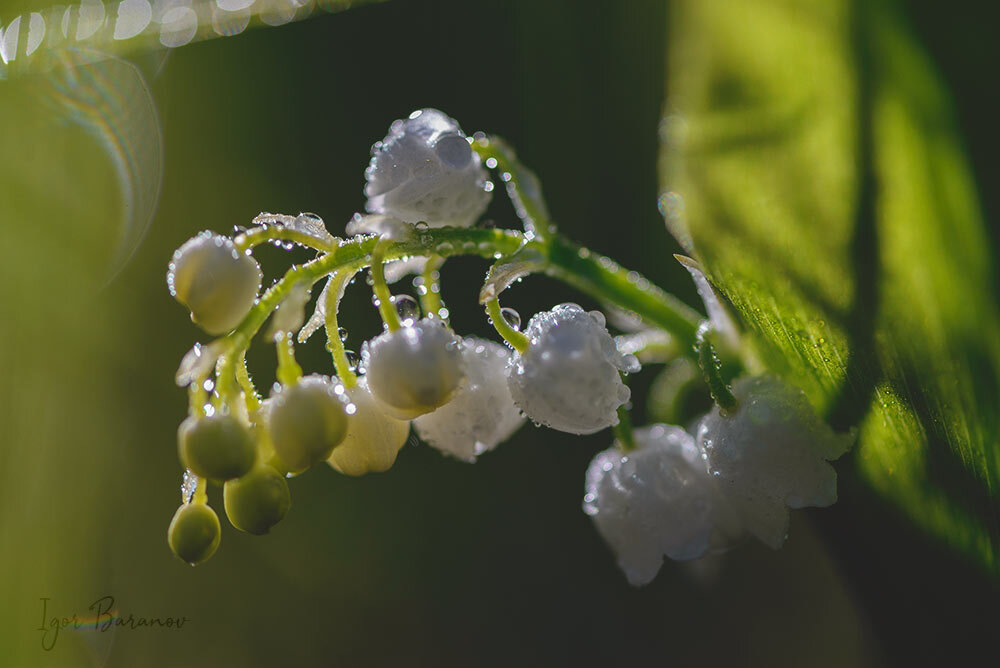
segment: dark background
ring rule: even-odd
[[[583,473],[593,454],[609,445],[609,433],[582,438],[529,426],[473,467],[443,458],[425,445],[407,446],[390,472],[352,480],[323,467],[292,482],[293,507],[286,520],[263,539],[237,533],[224,521],[222,545],[213,559],[192,571],[171,556],[164,539],[180,480],[174,432],[186,412],[186,394],[171,382],[178,360],[201,335],[166,292],[164,276],[171,251],[200,229],[228,230],[262,211],[319,212],[334,235],[362,204],[363,171],[372,145],[394,120],[426,105],[442,109],[471,131],[502,134],[540,177],[553,215],[566,235],[631,267],[695,305],[691,283],[669,255],[678,250],[657,212],[657,130],[663,98],[668,9],[662,2],[459,2],[410,0],[371,6],[176,49],[150,85],[157,100],[165,143],[164,180],[158,213],[134,257],[108,286],[100,287],[101,266],[61,264],[37,280],[15,268],[17,257],[43,259],[44,242],[77,257],[61,231],[72,219],[38,224],[39,244],[28,244],[9,218],[3,222],[7,314],[3,321],[9,445],[3,458],[2,613],[0,664],[45,666],[484,665],[871,666],[970,661],[989,648],[998,618],[994,585],[973,566],[942,552],[867,494],[842,464],[842,502],[832,510],[795,512],[789,543],[777,553],[749,543],[723,557],[687,565],[667,562],[654,584],[631,589],[580,507]],[[913,25],[950,87],[988,221],[998,220],[997,23],[975,1],[906,3]],[[39,648],[40,596],[64,614],[79,613],[108,593],[126,614],[190,617],[183,629],[63,633],[52,653]],[[487,264],[473,260],[448,263],[443,288],[456,331],[488,335],[486,320],[474,301]],[[587,301],[564,287],[539,277],[512,289],[505,302],[526,317],[563,300]],[[377,316],[361,283],[347,295],[341,315],[354,349],[377,330]],[[273,379],[273,350],[258,343],[249,357],[260,387]],[[308,256],[265,248],[259,259],[270,277]],[[319,335],[300,351],[306,369],[330,372]],[[501,227],[516,224],[510,205],[498,196],[489,213]],[[649,370],[636,379],[636,421],[642,423]],[[67,170],[101,169],[84,162]],[[54,293],[61,306],[43,305]]]

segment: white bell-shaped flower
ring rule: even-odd
[[[592,518],[599,532],[615,553],[619,564],[631,585],[637,586],[649,583],[659,571],[664,555],[676,560],[691,560],[726,546],[740,531],[738,521],[707,469],[702,452],[692,436],[679,427],[662,423],[634,430],[637,449],[625,453],[616,445],[594,457],[587,471],[583,509]]]
[[[424,318],[411,325],[392,331],[387,331],[362,345],[361,363],[371,394],[378,400],[386,414],[401,420],[409,420],[423,414],[432,412],[449,401],[464,379],[464,366],[460,339],[443,321],[433,318]]]
[[[392,467],[409,434],[409,422],[393,418],[385,414],[381,406],[370,393],[366,378],[362,376],[357,385],[345,391],[348,402],[347,430],[342,442],[332,452],[326,461],[336,470],[347,475],[358,476],[371,472],[383,472]]]
[[[720,411],[718,405],[701,420],[696,431],[699,445],[706,453],[710,470],[738,514],[746,529],[772,548],[781,547],[787,535],[789,508],[830,506],[837,500],[836,473],[826,461],[837,459],[852,446],[854,434],[837,434],[818,416],[802,391],[775,377],[744,377],[733,384],[732,391],[739,404],[733,411]]]
[[[585,312],[578,304],[566,303],[532,317],[525,331],[531,345],[527,351],[513,355],[507,369],[508,385],[515,404],[533,421],[561,431],[578,434],[593,433],[618,423],[617,408],[629,400],[630,390],[621,381],[620,372],[636,372],[640,365],[634,356],[621,354],[605,326],[605,317],[599,311]]]
[[[465,382],[448,403],[434,411],[416,418],[412,424],[422,440],[441,451],[464,461],[473,462],[477,456],[496,447],[500,443],[508,439],[524,422],[523,416],[512,400],[505,378],[505,369],[511,355],[509,348],[491,341],[470,337],[463,340],[461,349],[466,375]]]
[[[409,223],[424,222],[430,226],[468,226],[474,223],[487,207],[491,194],[486,190],[487,173],[457,122],[436,109],[424,109],[413,112],[408,119],[394,121],[386,138],[373,146],[372,157],[365,174],[367,182],[364,192],[368,198],[366,208],[369,212],[387,214]]]
[[[253,305],[261,286],[262,272],[254,258],[238,250],[229,238],[209,232],[203,232],[184,243],[174,254],[168,270],[167,281],[171,294],[191,311],[192,320],[210,334],[224,334],[235,328],[242,320]]]

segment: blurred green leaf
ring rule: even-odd
[[[838,428],[859,427],[859,443],[853,459],[863,479],[917,524],[995,573],[1000,573],[1000,446],[998,442],[1000,343],[993,260],[971,177],[959,143],[948,98],[931,64],[908,32],[893,1],[768,0],[737,3],[685,0],[675,3],[671,23],[667,102],[662,126],[661,205],[672,233],[702,262],[752,334],[764,364],[802,387]]]

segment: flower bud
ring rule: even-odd
[[[327,378],[320,376],[308,376],[276,395],[268,413],[267,425],[276,455],[291,471],[300,471],[328,458],[335,447],[343,441],[347,428],[347,418],[344,402],[336,392],[336,386]]]
[[[424,318],[410,326],[386,332],[365,343],[362,349],[362,363],[370,392],[378,400],[386,414],[400,420],[407,420],[432,411],[445,404],[458,388],[464,377],[460,338],[440,320]]]
[[[515,404],[532,420],[558,430],[578,434],[590,434],[618,423],[617,408],[630,399],[629,389],[621,382],[620,371],[634,372],[638,370],[638,363],[634,356],[621,355],[605,326],[604,315],[597,311],[586,313],[578,304],[566,303],[532,317],[525,331],[531,346],[526,352],[514,354],[507,368],[508,387]]]
[[[637,449],[625,453],[617,445],[596,455],[587,470],[583,509],[592,518],[599,532],[616,554],[619,564],[630,583],[637,586],[646,584],[655,578],[665,555],[676,560],[692,560],[725,545],[741,530],[726,499],[716,487],[694,438],[682,429],[671,425],[658,424],[634,430]]]
[[[171,549],[179,558],[193,566],[203,562],[210,558],[219,546],[221,535],[220,522],[214,510],[204,503],[185,503],[176,510],[168,529],[168,543]]]
[[[231,414],[217,414],[212,416],[189,417],[183,421],[178,431],[179,456],[182,464],[200,477],[218,481],[223,481],[242,476],[250,470],[256,458],[256,446],[250,430]]]
[[[257,535],[265,534],[284,517],[290,506],[290,494],[285,477],[271,466],[258,464],[251,471],[241,478],[227,481],[224,486],[224,505],[227,516],[234,527],[242,531]]]
[[[192,320],[210,334],[224,334],[235,328],[242,320],[253,305],[261,286],[262,274],[259,265],[251,256],[239,252],[231,240],[226,237],[208,232],[203,232],[184,243],[174,254],[166,278],[172,295],[191,311]]]
[[[348,414],[346,434],[341,444],[334,448],[327,461],[336,470],[347,475],[358,476],[371,472],[383,472],[392,467],[409,434],[409,422],[389,417],[368,390],[366,377],[362,376],[356,386],[345,391],[350,402],[348,412],[353,405],[353,413]]]
[[[524,417],[511,398],[504,373],[511,354],[509,349],[492,341],[470,337],[463,340],[461,350],[467,379],[450,401],[433,412],[417,417],[414,421],[414,428],[421,439],[441,451],[464,461],[473,462],[477,456],[493,448],[510,437],[523,423]]]
[[[491,197],[485,186],[487,174],[457,122],[434,108],[414,111],[407,120],[393,122],[388,135],[374,146],[370,163],[365,173],[367,182],[365,194],[369,198],[366,207],[369,212],[387,214],[409,223],[425,222],[431,226],[469,226],[483,213]]]
[[[734,410],[723,412],[717,406],[701,420],[696,431],[698,442],[706,453],[709,469],[730,501],[748,531],[772,548],[779,548],[787,537],[788,509],[810,506],[825,507],[837,501],[836,473],[826,461],[836,459],[850,448],[855,436],[835,433],[815,412],[805,395],[799,390],[774,377],[745,377],[734,382],[732,390],[738,404]]]

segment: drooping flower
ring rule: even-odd
[[[739,524],[727,500],[721,493],[707,469],[703,454],[692,436],[679,427],[660,423],[634,430],[636,449],[624,452],[618,443],[594,457],[587,471],[583,508],[591,516],[599,532],[615,553],[619,564],[631,584],[638,586],[652,581],[662,565],[664,556],[677,560],[697,559],[712,550],[725,548],[740,531]]]
[[[415,110],[406,120],[398,120],[393,123],[387,136],[373,146],[371,161],[365,173],[367,181],[365,193],[368,198],[366,209],[372,213],[388,214],[408,223],[423,222],[430,226],[470,226],[482,214],[492,197],[486,188],[487,174],[457,122],[436,109]]]
[[[827,461],[837,459],[852,446],[854,434],[837,434],[818,416],[802,391],[774,377],[743,377],[733,384],[732,391],[739,404],[734,410],[724,412],[717,406],[701,420],[696,431],[698,442],[706,453],[710,471],[734,507],[746,529],[770,547],[777,548],[783,544],[787,534],[789,508],[826,507],[837,500],[836,473]]]
[[[463,339],[461,351],[467,379],[450,401],[433,412],[417,417],[414,421],[414,427],[420,438],[435,448],[464,461],[473,462],[476,457],[508,439],[524,422],[523,416],[512,400],[505,378],[504,371],[511,355],[510,349],[491,341],[471,337]]]
[[[251,256],[239,252],[229,238],[209,232],[203,232],[184,243],[174,254],[168,270],[167,281],[171,294],[191,311],[192,320],[210,334],[224,334],[235,328],[251,308],[261,287],[262,273],[258,264]]]
[[[593,433],[618,423],[617,408],[629,400],[630,392],[621,380],[619,372],[634,372],[640,368],[635,356],[622,355],[607,330],[604,315],[597,311],[587,312],[576,304],[565,303],[531,317],[525,332],[530,342],[529,350],[513,355],[507,369],[508,385],[515,404],[532,420],[558,430],[578,434]]]
[[[458,388],[464,377],[460,338],[439,319],[425,318],[394,331],[386,331],[363,345],[361,362],[370,392],[380,404],[386,414],[401,420],[408,420],[435,410],[446,403]]]

